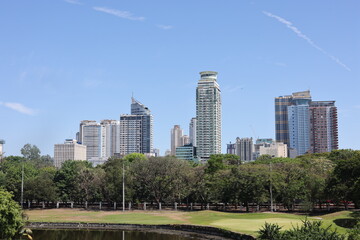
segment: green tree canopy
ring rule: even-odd
[[[11,239],[18,231],[23,225],[22,214],[19,204],[15,202],[12,198],[12,194],[11,194],[3,189],[0,188],[0,233],[1,239]]]

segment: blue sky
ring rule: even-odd
[[[223,128],[222,132],[223,152],[227,151],[226,144],[238,137],[274,137],[274,97],[310,89],[314,100],[336,100],[339,114],[339,143],[341,148],[359,149],[360,117],[360,29],[360,4],[358,0],[279,1],[261,0],[230,0],[226,1],[212,0],[153,1],[77,0],[0,1],[0,138],[6,140],[5,150],[7,155],[18,155],[22,146],[27,143],[36,144],[44,154],[53,155],[53,144],[63,142],[65,138],[74,138],[81,120],[119,119],[120,114],[130,112],[131,94],[150,108],[154,116],[154,146],[163,152],[170,147],[170,128],[177,123],[187,132],[190,119],[195,116],[195,90],[200,71],[211,70],[219,72],[218,79],[222,92]]]

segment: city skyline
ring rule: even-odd
[[[128,99],[133,95],[152,110],[154,117],[154,147],[159,148],[163,156],[165,150],[170,148],[169,131],[173,125],[178,124],[186,130],[190,119],[196,115],[195,104],[195,90],[199,71],[213,70],[218,72],[222,91],[222,153],[226,148],[226,143],[238,137],[275,138],[273,97],[309,89],[317,99],[335,100],[338,111],[339,135],[339,148],[360,149],[356,134],[360,131],[360,99],[356,93],[359,88],[360,50],[358,46],[360,31],[352,26],[360,21],[358,1],[336,2],[321,1],[282,2],[252,0],[248,2],[229,1],[225,4],[214,1],[186,1],[170,3],[162,1],[141,1],[122,3],[115,1],[43,1],[29,2],[13,0],[0,3],[0,24],[3,30],[0,63],[2,93],[0,99],[0,138],[5,140],[4,149],[5,155],[20,155],[20,149],[27,143],[36,144],[44,154],[53,155],[53,145],[75,137],[80,121],[86,119],[119,119],[120,114],[128,112]]]

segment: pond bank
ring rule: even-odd
[[[143,231],[155,231],[159,232],[168,233],[174,232],[176,234],[182,234],[193,235],[195,234],[204,239],[223,239],[248,240],[255,240],[255,238],[251,236],[226,230],[213,227],[192,225],[170,224],[157,225],[139,224],[126,224],[104,223],[73,223],[65,222],[67,223],[49,222],[29,222],[26,226],[32,229],[85,229],[108,230]]]

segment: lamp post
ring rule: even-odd
[[[124,213],[125,209],[125,170],[124,161],[125,161],[123,158],[122,173],[122,195],[123,207],[122,211],[123,210]]]
[[[270,196],[271,204],[270,209],[271,207],[271,212],[273,212],[273,201],[272,186],[272,164],[270,161]]]
[[[22,161],[22,170],[21,185],[21,197],[20,201],[21,205],[21,209],[23,209],[23,198],[24,182],[24,161]]]

